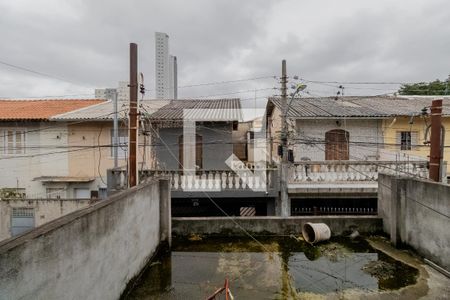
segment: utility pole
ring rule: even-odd
[[[129,113],[129,142],[128,157],[129,155],[128,164],[128,186],[132,187],[137,185],[138,176],[137,169],[137,129],[138,131],[137,114],[138,116],[137,107],[138,84],[137,75],[137,44],[133,43],[130,43],[130,85],[129,83],[130,90]]]
[[[118,98],[117,91],[115,91],[112,95],[113,105],[114,109],[113,122],[113,148],[114,164],[114,168],[118,168],[118,149],[119,145],[118,134],[118,102],[117,104]]]
[[[287,118],[287,81],[286,60],[282,60],[281,92],[281,102],[282,106],[281,119],[282,126],[281,133],[282,157],[280,168],[280,202],[277,208],[277,214],[283,217],[287,217],[290,216],[290,208],[291,206],[289,201],[288,192],[288,152],[287,137],[288,133]]]
[[[441,154],[441,143],[445,142],[441,139],[442,109],[442,99],[437,100],[433,100],[431,108],[431,133],[429,170],[429,178],[434,181],[439,182],[441,178],[440,173],[442,159]]]

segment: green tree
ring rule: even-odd
[[[423,82],[410,84],[404,84],[400,87],[399,92],[400,95],[450,95],[450,77],[445,81],[441,81],[438,79],[434,81],[427,83]]]

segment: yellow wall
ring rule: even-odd
[[[386,150],[394,151],[411,155],[423,157],[424,159],[428,160],[430,149],[428,145],[424,147],[424,137],[426,126],[431,124],[429,117],[425,120],[421,117],[414,117],[413,124],[409,124],[410,120],[410,117],[396,117],[398,118],[386,119],[383,123],[384,141]],[[399,131],[414,131],[418,133],[418,146],[413,148],[412,150],[400,150],[400,146],[388,145],[389,144],[396,144],[397,142],[396,136]],[[443,117],[442,122],[446,130],[445,145],[450,145],[450,117]],[[450,163],[450,148],[444,148],[444,160]],[[450,168],[447,168],[447,172],[449,174]]]
[[[106,183],[106,170],[114,167],[114,161],[110,147],[99,148],[97,147],[91,149],[69,152],[69,176],[76,176],[99,177],[99,173]],[[111,139],[112,123],[102,122],[92,122],[88,123],[82,123],[68,126],[68,142],[71,147],[78,146],[86,146],[111,145]],[[151,163],[150,146],[146,146],[146,167],[150,169]],[[143,162],[143,147],[139,147],[138,156],[138,162]],[[125,158],[119,158],[119,166],[126,166],[127,163]],[[139,135],[139,145],[143,143],[143,136]],[[147,145],[150,143],[149,138],[147,138]]]

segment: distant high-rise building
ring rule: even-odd
[[[102,89],[95,89],[95,98],[98,99],[104,99],[108,100],[112,99],[112,95],[117,92],[117,89],[113,88],[104,88]]]
[[[176,57],[169,55],[169,37],[166,33],[156,32],[155,35],[155,81],[156,99],[176,99],[177,95],[177,66]]]
[[[128,102],[130,97],[130,92],[129,81],[119,81],[118,84],[117,92],[118,94],[118,101],[123,101]]]
[[[114,93],[117,93],[117,97],[118,101],[122,101],[127,102],[129,101],[129,82],[127,81],[119,81],[118,83],[118,87],[116,88],[111,88],[95,89],[95,98],[100,99],[102,99],[111,100]]]
[[[169,55],[169,84],[170,94],[170,98],[177,99],[177,57],[175,56]]]

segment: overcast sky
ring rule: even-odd
[[[306,80],[329,81],[413,82],[447,78],[450,73],[450,0],[360,1],[241,0],[117,1],[81,0],[77,1],[51,0],[0,0],[0,61],[63,79],[59,80],[20,70],[0,63],[0,97],[35,97],[80,94],[74,97],[91,97],[95,87],[115,87],[118,81],[128,79],[129,43],[136,42],[139,46],[139,68],[145,75],[146,88],[154,90],[154,31],[166,32],[170,37],[170,52],[178,57],[179,86],[260,77],[270,77],[257,80],[179,89],[179,97],[196,97],[231,93],[222,97],[239,97],[252,104],[256,93],[258,104],[265,95],[277,94],[278,80],[269,76],[280,76],[282,59],[287,59],[288,76],[296,75]],[[395,90],[398,85],[360,85],[344,84],[345,94],[380,94]],[[307,91],[312,95],[331,95],[338,91],[335,83],[319,84],[308,83]],[[149,90],[147,98],[155,94]]]

